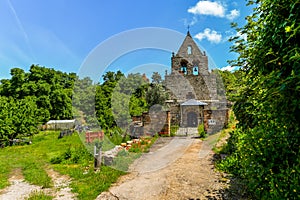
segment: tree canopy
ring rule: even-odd
[[[0,139],[6,142],[11,142],[13,139],[25,136],[29,136],[37,133],[37,127],[50,119],[69,119],[73,118],[72,109],[72,98],[74,82],[77,78],[74,73],[67,74],[56,70],[36,65],[32,65],[28,73],[23,70],[18,68],[11,69],[11,79],[2,79],[0,86],[0,97],[1,101],[0,120],[1,132]]]

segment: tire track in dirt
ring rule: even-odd
[[[131,173],[120,178],[118,182],[111,187],[108,192],[104,192],[97,197],[97,200],[114,200],[118,199],[123,200],[144,200],[148,199],[155,200],[184,199],[207,199],[210,197],[213,199],[222,199],[222,194],[216,192],[227,186],[219,181],[221,175],[214,170],[214,166],[212,162],[213,152],[209,149],[210,145],[209,144],[198,139],[186,138],[175,138],[165,146],[141,157],[131,166],[132,171]]]

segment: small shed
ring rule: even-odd
[[[181,127],[197,127],[198,125],[203,123],[203,116],[204,118],[203,112],[204,106],[208,105],[208,104],[195,99],[189,99],[189,100],[185,102],[180,104],[181,114]]]
[[[75,127],[77,123],[78,122],[74,119],[70,120],[51,120],[46,123],[46,129],[49,130],[60,130],[71,129],[75,128]]]

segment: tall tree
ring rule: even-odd
[[[120,71],[117,72],[107,72],[107,73],[103,75],[103,83],[97,85],[96,90],[95,102],[96,114],[98,121],[100,125],[103,129],[109,129],[117,125],[114,119],[111,107],[111,102],[112,94],[118,82],[125,75]]]
[[[162,85],[160,84],[151,84],[151,85],[148,90],[146,94],[146,100],[149,108],[154,105],[156,104],[161,105],[165,105],[165,100],[167,99],[167,95]]]

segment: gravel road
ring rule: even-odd
[[[97,197],[97,200],[103,199],[108,200],[144,200],[149,199],[153,200],[186,199],[223,199],[223,194],[217,193],[227,185],[219,181],[221,179],[221,175],[215,171],[212,162],[213,153],[209,148],[209,144],[198,139],[194,139],[189,137],[176,137],[174,138],[160,138],[153,146],[149,153],[145,154],[134,162],[134,163],[130,168],[131,173],[120,178],[117,183],[112,186],[109,191],[101,194]]]

